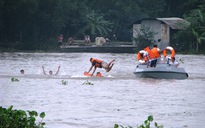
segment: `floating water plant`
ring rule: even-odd
[[[87,80],[82,84],[85,85],[92,85],[94,84]]]
[[[136,127],[130,127],[132,126],[125,127],[121,125],[116,124],[115,123],[114,128],[151,128],[150,125],[153,120],[154,120],[152,115],[151,115],[149,116],[148,116],[147,120],[144,121],[144,124],[141,125]],[[155,122],[154,126],[156,127],[154,128],[163,128],[163,125],[160,125],[160,126]]]
[[[181,63],[184,63],[184,60],[180,59],[179,59]]]
[[[63,80],[61,81],[62,85],[67,85],[69,83],[67,81]]]
[[[11,78],[11,81],[14,82],[18,82],[20,81],[16,78]]]

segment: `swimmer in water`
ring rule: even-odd
[[[19,71],[21,72],[19,73],[24,74],[25,73],[23,69]]]
[[[49,75],[56,75],[59,73],[60,67],[59,65],[58,68],[55,74],[53,74],[53,71],[51,70],[49,71]],[[44,75],[47,75],[45,71],[44,66],[42,66],[43,71]]]

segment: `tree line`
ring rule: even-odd
[[[96,37],[105,36],[112,40],[116,39],[118,41],[132,41],[132,28],[129,27],[133,22],[143,18],[172,17],[179,17],[188,20],[191,24],[187,31],[180,31],[172,37],[173,41],[182,51],[204,51],[205,47],[204,41],[205,33],[205,2],[198,0],[131,0],[0,0],[0,47],[7,48],[11,48],[28,50],[41,49],[51,49],[56,47],[57,43],[57,36],[61,34],[64,36],[64,41],[71,36],[75,39],[83,39],[85,35],[90,35],[92,41]]]

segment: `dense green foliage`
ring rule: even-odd
[[[45,113],[43,112],[39,115],[41,119],[39,123],[37,123],[36,118],[37,116],[38,118],[38,113],[35,111],[31,111],[17,110],[13,110],[13,106],[8,107],[10,108],[6,108],[0,107],[0,128],[44,128],[45,124],[45,122],[43,122],[43,118],[45,117]]]
[[[184,14],[184,18],[191,23],[188,29],[180,31],[176,34],[174,35],[175,43],[176,41],[179,45],[180,50],[183,50],[190,51],[198,53],[199,52],[203,52],[204,54],[205,48],[205,1],[203,5],[198,5],[198,8],[193,9]]]
[[[132,41],[132,31],[131,24],[135,21],[143,18],[168,17],[177,17],[184,18],[192,23],[188,31],[182,31],[173,36],[171,41],[172,45],[178,46],[180,50],[185,51],[193,50],[196,51],[202,51],[205,49],[204,38],[205,2],[200,0],[129,0],[127,1],[121,0],[58,0],[0,0],[0,47],[14,49],[34,50],[35,49],[41,50],[42,49],[53,49],[57,47],[57,36],[61,34],[64,36],[64,42],[66,42],[69,37],[79,40],[83,40],[85,35],[90,35],[93,41],[95,37],[102,36],[107,36],[110,40],[127,41]]]

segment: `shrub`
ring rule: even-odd
[[[41,120],[37,125],[36,122],[36,118],[38,115],[39,114],[35,111],[31,111],[17,110],[13,110],[13,106],[10,106],[10,107],[6,109],[7,108],[0,107],[0,128],[44,128],[45,122],[43,122],[43,118],[45,117],[45,113],[44,112],[40,113],[40,116]]]
[[[152,115],[151,115],[149,116],[148,116],[147,120],[144,121],[144,124],[141,125],[136,127],[137,128],[151,128],[150,125],[150,123],[154,120]],[[115,123],[114,128],[133,128],[135,127],[127,126],[129,127],[125,127],[121,125],[116,124]],[[163,128],[163,125],[158,125],[155,121],[155,128]]]

